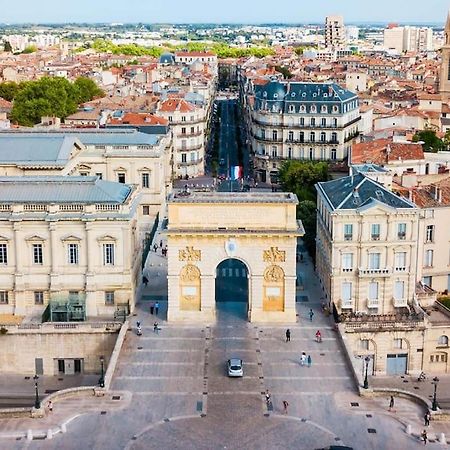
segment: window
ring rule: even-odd
[[[304,118],[302,116],[299,120],[299,124],[300,126],[304,126],[305,122]]]
[[[126,178],[125,173],[121,172],[119,173],[117,173],[117,181],[120,183],[125,184],[125,182]]]
[[[172,116],[168,116],[168,121],[171,122],[173,121],[173,117]]]
[[[446,363],[447,361],[447,354],[443,353],[442,354],[438,353],[436,354],[434,354],[430,355],[430,362],[433,363],[440,363],[438,362]]]
[[[142,183],[142,187],[145,188],[149,188],[150,180],[150,174],[146,172],[141,174]]]
[[[100,179],[102,179],[102,175],[103,177],[102,173],[96,173],[95,175]]]
[[[326,127],[326,118],[322,118],[321,121],[321,125],[322,127]]]
[[[0,264],[5,265],[7,264],[7,244],[0,244]]]
[[[186,116],[182,116],[181,119],[182,122],[186,122]]]
[[[380,269],[380,265],[381,255],[380,253],[370,253],[369,256],[369,269],[373,269],[376,270]]]
[[[399,339],[394,339],[393,346],[396,349],[402,349],[403,345],[401,344],[403,344],[403,340],[401,338]]]
[[[181,156],[181,161],[182,163],[186,163],[187,161],[187,157],[186,153],[182,153]]]
[[[103,265],[114,265],[114,244],[110,243],[106,244],[103,244]]]
[[[331,140],[333,143],[337,143],[337,133],[335,132],[334,131],[331,135]]]
[[[190,160],[191,162],[195,162],[196,158],[196,154],[195,152],[191,152],[190,155]]]
[[[272,138],[275,142],[278,138],[278,134],[277,130],[273,130],[272,133]]]
[[[310,123],[311,127],[314,127],[316,123],[315,119],[313,116],[310,120]]]
[[[261,135],[262,139],[265,139],[265,129],[262,129],[261,131]]]
[[[43,251],[42,244],[33,244],[33,264],[43,264]]]
[[[311,132],[310,135],[310,142],[315,142],[315,132]]]
[[[74,243],[70,243],[72,244],[68,244],[68,263],[74,265],[80,264],[79,263],[79,245]]]
[[[426,250],[425,255],[424,267],[432,267],[433,265],[433,259],[434,251],[432,250]]]
[[[359,346],[361,350],[369,350],[369,340],[367,339],[362,339],[360,340],[360,344]]]
[[[294,135],[293,131],[289,131],[288,134],[288,139],[289,141],[293,141],[294,139]]]
[[[333,118],[333,126],[335,129],[338,125],[338,123],[337,118]]]
[[[400,223],[397,225],[397,229],[398,239],[403,240],[406,238],[406,223]]]
[[[182,127],[181,130],[181,134],[186,134],[186,127]]]
[[[448,346],[448,341],[449,341],[447,336],[445,335],[441,335],[438,339],[438,346]]]
[[[195,134],[195,127],[191,127],[190,129],[190,133],[193,134]]]
[[[272,157],[277,157],[277,147],[275,146],[273,146],[271,152]]]
[[[342,267],[343,271],[352,271],[353,269],[353,254],[351,253],[343,253],[342,256]]]
[[[114,291],[105,291],[105,305],[114,305]]]
[[[311,113],[315,113],[317,112],[317,108],[316,105],[311,105],[310,111]],[[313,125],[312,120],[314,119],[311,119],[311,125]],[[314,126],[315,124],[315,118],[314,120]]]
[[[336,149],[332,149],[331,152],[331,160],[336,160],[337,156],[337,152]]]
[[[0,291],[0,304],[8,304],[8,292],[6,291]]]
[[[143,205],[142,208],[142,214],[147,216],[150,215],[150,209],[149,205]]]
[[[288,147],[288,159],[292,159],[292,148],[290,147]]]
[[[347,304],[351,303],[352,299],[352,283],[350,282],[343,282],[342,285],[342,292],[341,292],[343,304]]]
[[[427,225],[426,230],[426,242],[433,242],[434,240],[434,225]]]
[[[370,282],[369,285],[368,295],[369,300],[378,300],[378,293],[379,289],[378,282]]]
[[[309,159],[312,160],[314,159],[314,150],[315,149],[311,148],[309,150]]]
[[[406,270],[406,252],[396,252],[395,255],[395,270],[398,271],[402,271]]]
[[[351,224],[344,224],[344,239],[348,241],[352,240],[353,234],[353,225]]]
[[[299,135],[299,140],[302,144],[304,141],[304,132],[300,132]]]
[[[325,142],[326,140],[326,134],[325,132],[321,132],[320,135],[320,140],[321,142]]]
[[[379,240],[380,238],[380,224],[372,224],[371,227],[371,239],[374,240]]]
[[[405,282],[403,281],[395,281],[394,286],[394,299],[397,300],[403,300],[405,297]]]
[[[44,303],[44,292],[42,291],[35,291],[34,294],[34,301],[35,305],[43,305]]]
[[[424,276],[422,279],[422,284],[431,288],[432,288],[432,276]]]
[[[80,176],[87,176],[90,174],[87,172],[80,172]]]
[[[182,149],[186,149],[187,147],[187,143],[186,139],[183,139],[181,142],[181,147]]]
[[[289,111],[290,113],[294,113],[295,111],[295,106],[293,105],[289,105]]]

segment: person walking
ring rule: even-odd
[[[268,389],[267,388],[265,395],[266,403],[267,407],[269,407],[271,403],[271,395]]]
[[[162,248],[163,246],[163,242],[164,241],[160,240],[159,247]]]
[[[394,398],[392,395],[390,398],[389,407],[389,411],[392,411],[394,407]]]
[[[312,363],[312,360],[311,355],[308,355],[307,359],[307,363],[308,367],[311,367]]]
[[[310,309],[309,314],[310,321],[314,320],[313,319],[314,313],[312,309]]]
[[[291,334],[290,329],[287,329],[286,332],[286,342],[290,342]]]
[[[159,307],[159,302],[156,302],[154,305],[154,309],[155,315],[158,315]]]
[[[157,248],[158,248],[157,244],[155,243],[153,247],[153,251],[156,253],[157,252]]]
[[[150,314],[153,315],[154,313],[154,304],[152,301],[150,304]]]
[[[424,416],[424,425],[429,427],[430,423],[431,416],[428,410]]]
[[[143,283],[145,287],[147,287],[148,281],[148,279],[144,274],[143,279]]]
[[[427,433],[428,432],[424,429],[421,434],[421,437],[423,441],[424,445],[428,444],[427,443],[428,438]]]
[[[286,416],[288,413],[288,409],[289,403],[285,400],[283,400],[283,411]]]
[[[158,322],[154,322],[154,333],[159,334],[159,326]]]
[[[53,406],[52,401],[49,401],[47,407],[48,405],[48,409],[50,413],[53,411]]]
[[[304,366],[307,358],[306,355],[305,351],[304,353],[303,351],[301,355],[300,362],[301,366]]]

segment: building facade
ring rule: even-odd
[[[70,177],[66,176],[50,176],[22,177],[0,177],[0,313],[40,318],[50,303],[65,305],[76,305],[75,320],[83,320],[89,317],[112,317],[119,306],[129,311],[134,309],[136,288],[141,266],[141,246],[137,231],[138,192],[130,186],[87,176]]]
[[[449,12],[445,28],[445,40],[444,45],[441,50],[442,60],[441,64],[440,77],[440,91],[443,101],[450,102],[450,12]]]
[[[327,16],[325,22],[325,46],[334,48],[337,47],[341,47],[345,45],[346,36],[345,33],[344,21],[342,16]]]
[[[352,143],[358,135],[358,125],[360,118],[358,99],[355,94],[335,84],[269,81],[265,84],[259,84],[249,88],[245,105],[246,116],[251,148],[254,158],[255,171],[259,180],[264,182],[276,179],[280,165],[287,160],[341,161],[348,157]]]

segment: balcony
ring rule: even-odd
[[[180,133],[176,135],[178,139],[179,138],[185,138],[196,137],[200,136],[204,134],[203,131],[196,131],[198,132],[190,133]]]
[[[320,140],[308,140],[302,139],[304,140],[298,139],[287,139],[284,143],[291,144],[298,144],[298,143],[310,145],[339,145],[339,141],[337,140],[324,140],[326,141]]]
[[[178,163],[178,168],[183,167],[191,166],[199,164],[203,162],[203,158],[199,158],[199,159],[189,161],[181,162]]]
[[[353,309],[353,299],[346,299],[344,300],[340,300],[341,305],[341,309]]]
[[[393,298],[392,300],[393,302],[394,307],[406,307],[408,306],[408,302],[406,298],[400,299]]]
[[[383,277],[390,276],[392,272],[390,268],[359,268],[358,271],[359,272],[359,276],[364,277],[366,276],[371,277],[379,276]]]
[[[407,270],[408,269],[404,266],[400,267],[395,267],[394,271],[397,272],[406,272]]]
[[[252,133],[251,135],[255,140],[264,142],[273,143],[283,143],[283,139],[282,137],[274,139],[270,137],[266,137],[255,135],[257,134]]]
[[[376,299],[367,299],[367,307],[371,309],[380,307],[379,306],[380,304],[380,302],[378,298]]]
[[[203,148],[203,143],[198,144],[186,145],[186,147],[179,147],[175,148],[175,151],[180,152],[184,152],[188,151],[197,150]]]
[[[352,268],[342,268],[342,272],[347,273],[353,272],[354,269]]]

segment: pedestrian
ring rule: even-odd
[[[304,352],[303,351],[301,355],[300,362],[301,366],[305,366],[304,365],[306,361],[306,353]]]
[[[429,411],[427,411],[424,417],[424,424],[425,426],[429,426],[430,424],[431,415],[430,415]]]
[[[286,332],[286,342],[290,342],[291,334],[290,329],[287,329]]]
[[[284,414],[288,415],[286,414],[288,414],[288,409],[289,403],[285,400],[283,400],[283,406]]]
[[[308,355],[307,359],[307,363],[308,367],[311,367],[312,363],[312,360],[311,355]]]
[[[309,314],[310,321],[314,320],[313,319],[314,313],[312,309],[310,309]]]
[[[266,402],[267,406],[269,406],[271,402],[271,395],[268,389],[267,388],[265,395]]]
[[[145,286],[146,287],[147,287],[148,281],[148,279],[144,274],[143,279],[143,283]]]
[[[163,246],[163,242],[164,241],[160,240],[159,247],[162,248]]]
[[[154,304],[152,301],[150,304],[150,314],[153,315],[154,313]]]
[[[159,307],[159,302],[156,302],[154,305],[154,309],[155,315],[158,315]]]
[[[158,248],[157,244],[155,243],[153,247],[153,251],[156,253],[157,252],[157,248]]]
[[[53,406],[52,401],[49,401],[47,407],[48,405],[48,409],[50,413],[53,411]]]
[[[394,398],[392,395],[390,398],[389,407],[389,411],[393,411],[392,410],[394,407]]]
[[[139,321],[136,322],[136,326],[138,329],[141,325],[141,322]]]
[[[168,247],[169,246],[165,245],[164,250],[164,256],[167,256]]]
[[[159,326],[158,322],[154,322],[154,333],[159,334],[158,331],[159,333]]]
[[[428,438],[426,430],[424,429],[421,434],[421,437],[424,443],[425,446],[427,443]]]

